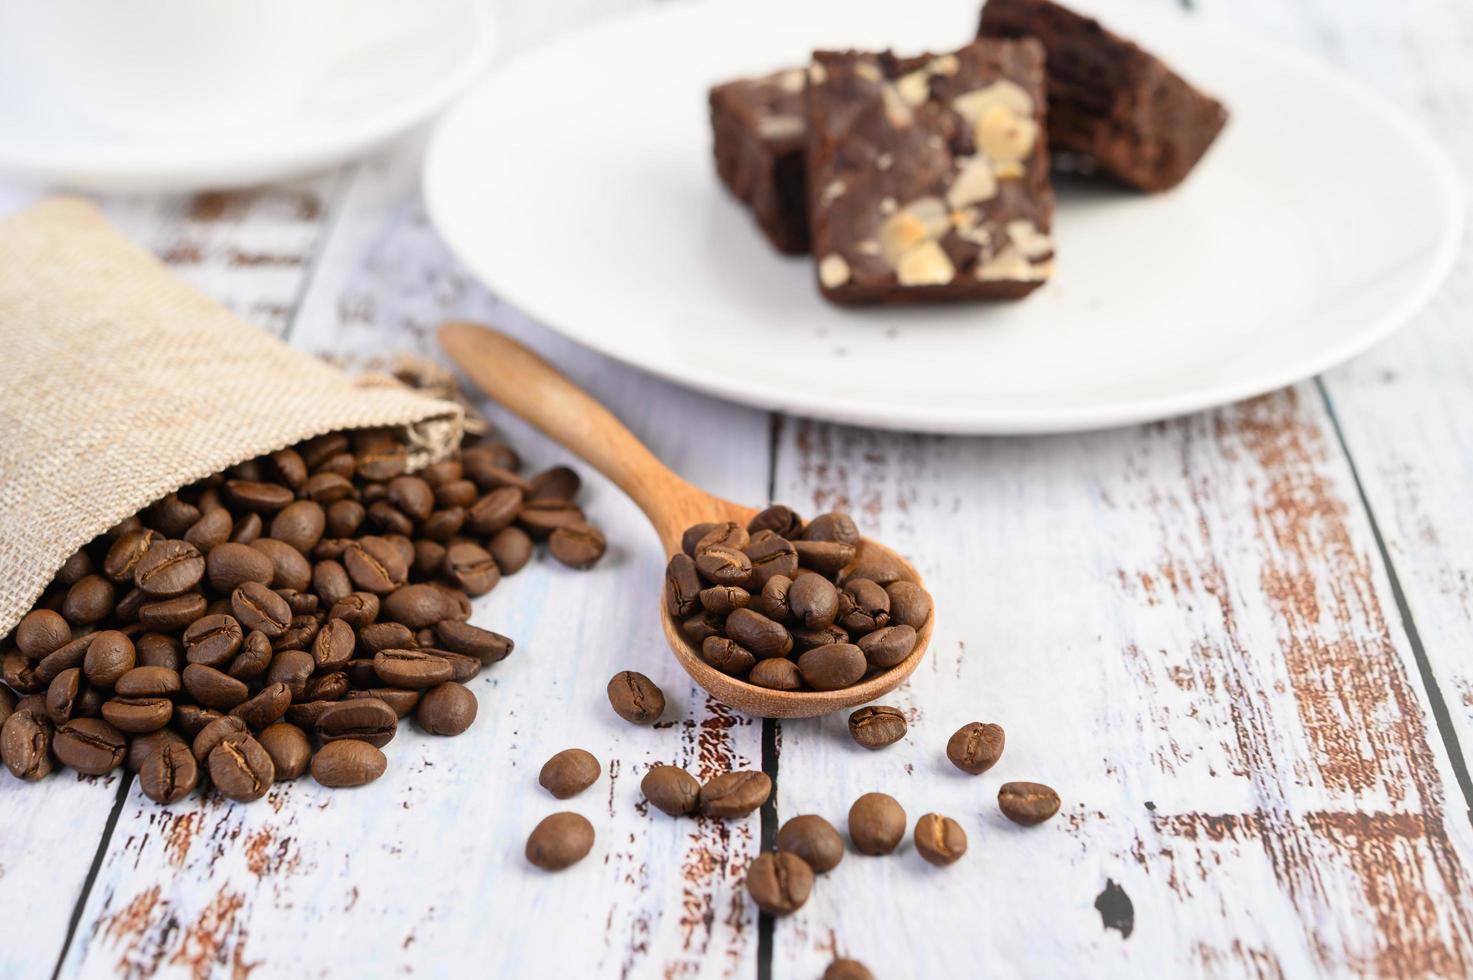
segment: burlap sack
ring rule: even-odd
[[[168,493],[233,464],[332,430],[373,426],[403,426],[417,466],[444,454],[459,441],[462,409],[386,381],[359,381],[241,321],[214,301],[176,279],[150,254],[127,241],[87,201],[56,197],[0,223],[0,639],[10,632],[70,554],[105,529]]]

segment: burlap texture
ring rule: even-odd
[[[0,223],[0,638],[6,637],[71,553],[109,527],[168,493],[233,464],[325,432],[358,427],[403,426],[415,465],[440,457],[459,441],[462,409],[384,380],[365,383],[283,344],[172,276],[164,266],[109,225],[91,204],[75,198],[53,198]]]

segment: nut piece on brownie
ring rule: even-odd
[[[892,303],[1022,297],[1052,275],[1053,244],[1050,235],[1054,205],[1044,124],[1045,96],[1042,47],[1036,41],[979,40],[952,54],[901,58],[891,53],[817,52],[809,74],[808,125],[809,218],[820,289],[826,298],[839,303]]]
[[[718,175],[734,195],[750,208],[759,226],[777,250],[789,254],[806,254],[809,241],[805,181],[804,145],[806,140],[805,97],[806,72],[799,67],[760,77],[735,80],[716,86],[708,93]]]
[[[1193,87],[1154,56],[1090,19],[1049,0],[988,0],[981,16],[980,36],[990,38],[1035,37],[1047,51],[1048,97],[1048,137],[1054,153],[1073,152],[1105,173],[1130,186],[1148,192],[1167,190],[1182,181],[1207,151],[1229,118],[1224,105]]]

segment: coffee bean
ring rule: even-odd
[[[709,533],[720,525],[708,522],[694,525],[688,528],[682,535],[682,552],[694,559],[698,543]]]
[[[185,690],[200,705],[222,711],[228,711],[245,701],[250,694],[246,684],[217,669],[201,664],[188,664],[181,675]]]
[[[286,722],[278,722],[267,727],[256,736],[259,743],[271,758],[273,763],[275,781],[279,782],[295,780],[307,771],[312,755],[310,743],[304,731],[297,726]]]
[[[873,973],[861,961],[845,958],[840,958],[831,962],[822,976],[822,980],[875,980]]]
[[[165,741],[144,761],[139,771],[140,788],[147,797],[157,803],[169,804],[179,801],[191,793],[198,783],[199,767],[195,757],[182,742]]]
[[[792,543],[770,531],[764,530],[751,536],[749,543],[743,550],[752,564],[751,588],[760,590],[767,580],[778,575],[790,578],[797,574],[799,566],[797,552]]]
[[[849,834],[857,850],[866,855],[881,855],[890,853],[897,847],[904,835],[907,820],[905,812],[894,798],[882,793],[872,792],[863,795],[851,806],[848,817]]]
[[[4,723],[15,710],[16,700],[15,695],[6,687],[0,686],[0,726],[3,726]]]
[[[356,629],[372,623],[378,616],[381,604],[377,596],[367,592],[354,592],[333,604],[328,615],[329,620],[341,619]]]
[[[386,536],[407,536],[414,531],[414,522],[385,499],[375,501],[367,507],[367,522]]]
[[[798,669],[809,686],[821,691],[835,690],[853,685],[863,677],[867,666],[863,652],[857,646],[846,643],[833,643],[808,650],[801,654],[797,661]]]
[[[245,544],[233,541],[213,547],[206,555],[206,572],[210,585],[217,593],[228,595],[240,586],[250,581],[269,586],[274,574],[274,566],[267,556]]]
[[[416,719],[424,730],[432,734],[444,736],[454,736],[463,733],[474,722],[477,712],[477,701],[473,693],[461,684],[452,681],[435,685],[421,695],[416,711]]]
[[[639,672],[626,670],[616,674],[607,685],[607,694],[615,713],[625,720],[640,725],[651,724],[658,720],[665,708],[665,699],[662,691],[646,676]]]
[[[717,615],[705,610],[701,610],[691,617],[683,621],[680,628],[683,635],[693,644],[699,646],[708,638],[721,635],[724,625],[725,617]]]
[[[384,538],[371,536],[359,539],[351,544],[344,553],[343,562],[352,581],[357,588],[374,594],[383,595],[390,593],[407,583],[408,564],[398,550]]]
[[[380,747],[392,740],[397,732],[398,715],[389,705],[378,699],[361,698],[334,702],[317,717],[315,729],[319,739],[325,743],[347,738],[356,739]]]
[[[205,554],[218,545],[228,542],[234,527],[234,521],[229,511],[223,508],[216,508],[205,511],[199,519],[184,532],[183,540],[195,547],[201,554]]]
[[[34,667],[34,678],[37,684],[49,684],[59,675],[67,670],[80,667],[84,662],[86,651],[94,634],[88,634],[75,639],[47,655]]]
[[[914,839],[917,851],[929,863],[939,866],[950,865],[962,857],[967,850],[967,837],[962,827],[954,819],[929,812],[920,818],[915,826]]]
[[[94,574],[82,578],[68,589],[62,604],[61,613],[73,627],[92,625],[99,622],[113,612],[116,602],[117,590],[113,583],[101,575]]]
[[[179,732],[187,738],[192,739],[210,723],[224,716],[221,712],[186,703],[180,703],[173,712],[173,723]],[[231,714],[238,714],[241,709],[237,708]]]
[[[914,583],[906,581],[895,581],[884,587],[890,599],[890,622],[894,625],[907,625],[918,632],[929,619],[932,611],[932,601],[930,595],[922,588]]]
[[[802,540],[821,542],[835,542],[852,546],[857,546],[862,538],[852,518],[845,514],[837,512],[829,512],[816,517],[806,526],[801,535]]]
[[[303,700],[320,700],[337,701],[344,698],[349,688],[349,680],[345,671],[335,671],[327,674],[317,674],[308,679],[303,691]]]
[[[48,686],[46,696],[46,709],[49,719],[54,723],[59,725],[67,721],[72,717],[74,706],[82,690],[82,678],[80,669],[73,667],[59,673]]]
[[[779,851],[793,854],[800,858],[817,874],[823,874],[831,870],[841,862],[844,852],[844,845],[841,837],[835,828],[821,816],[809,814],[794,817],[785,822],[776,834],[776,845]]]
[[[383,615],[412,629],[433,626],[444,619],[451,618],[452,610],[448,607],[445,594],[432,584],[414,584],[401,587],[382,600]]]
[[[854,741],[864,747],[872,750],[881,748],[897,742],[905,736],[908,727],[904,714],[896,708],[885,706],[868,706],[857,710],[848,717],[848,728]]]
[[[790,660],[783,658],[769,658],[757,662],[751,669],[746,679],[752,684],[772,690],[789,691],[799,690],[802,685],[802,676],[796,664]]]
[[[137,666],[150,666],[163,667],[177,671],[182,670],[184,662],[182,644],[178,639],[170,635],[154,632],[147,632],[138,636],[135,641],[135,662]]]
[[[814,877],[812,869],[798,856],[784,852],[768,852],[760,855],[749,865],[746,878],[746,888],[761,911],[773,916],[786,916],[798,910],[807,900],[811,891]]]
[[[245,702],[232,709],[231,714],[245,722],[248,727],[254,730],[263,728],[277,721],[285,714],[291,703],[291,693],[287,684],[279,681],[269,683],[258,693]]]
[[[155,542],[137,563],[134,570],[134,584],[150,597],[163,598],[179,595],[195,588],[205,575],[205,559],[194,546],[183,540],[164,540]]]
[[[193,756],[201,762],[207,761],[211,753],[227,736],[238,734],[246,734],[248,730],[244,720],[232,715],[221,715],[208,722],[195,736],[190,746]]]
[[[122,765],[128,743],[122,732],[104,720],[93,718],[77,718],[58,725],[51,745],[58,761],[84,775],[102,775]]]
[[[489,592],[499,583],[501,572],[490,552],[475,543],[463,541],[452,544],[446,550],[443,565],[444,576],[472,596],[480,596]]]
[[[994,766],[1004,751],[1005,734],[1000,725],[971,722],[953,734],[947,744],[946,753],[951,762],[960,770],[973,774],[981,774]]]
[[[813,572],[803,572],[792,579],[786,597],[786,603],[794,622],[802,628],[813,629],[826,627],[834,623],[839,611],[839,591],[829,580]]]
[[[291,625],[293,613],[288,602],[265,585],[255,581],[243,583],[232,592],[230,601],[234,616],[244,630],[257,630],[272,638],[281,636]]]
[[[374,669],[381,681],[390,686],[422,690],[452,680],[454,670],[447,661],[422,651],[410,649],[392,649],[378,652],[374,658]]]
[[[351,690],[345,695],[345,699],[350,700],[361,698],[375,698],[389,705],[401,720],[416,708],[421,698],[420,692],[406,689],[381,687],[371,687]]]
[[[469,507],[466,512],[466,525],[473,533],[483,536],[492,535],[509,526],[516,520],[523,507],[524,493],[521,488],[514,486],[503,486],[492,490]]]
[[[558,529],[586,524],[585,515],[581,509],[575,505],[555,500],[529,500],[524,502],[517,517],[518,524],[532,537],[539,539],[547,538]]]
[[[312,657],[318,671],[329,671],[339,669],[351,659],[358,645],[358,638],[351,627],[342,619],[326,622],[314,639],[312,646]]]
[[[1000,787],[998,797],[999,807],[1005,816],[1016,823],[1027,826],[1035,825],[1047,820],[1058,812],[1061,802],[1057,792],[1045,785],[1031,782],[1009,782]]]
[[[135,645],[124,633],[114,630],[103,630],[88,637],[83,663],[83,671],[89,683],[100,688],[111,689],[119,678],[134,667],[137,661]]]
[[[130,733],[148,733],[163,728],[174,715],[174,704],[169,698],[161,696],[139,696],[135,697],[115,697],[104,702],[101,708],[103,718],[118,729]]]
[[[487,547],[504,575],[513,575],[527,565],[533,555],[533,542],[529,535],[521,528],[512,526],[495,533],[487,542]]]
[[[246,635],[240,651],[227,667],[226,672],[236,679],[251,682],[260,679],[266,672],[274,653],[269,639],[265,634],[255,631]]]
[[[722,818],[737,818],[745,816],[760,807],[771,795],[772,783],[767,774],[759,771],[738,771],[720,774],[705,783],[700,789],[699,806],[703,815]]]
[[[273,574],[270,584],[273,589],[294,589],[300,591],[310,587],[312,569],[311,564],[305,556],[287,543],[271,538],[263,537],[251,542],[250,547],[265,554],[273,564]]]
[[[885,627],[866,634],[858,639],[857,644],[872,667],[883,669],[895,666],[905,660],[916,646],[917,636],[915,630],[907,625],[899,625]]]
[[[793,580],[787,576],[775,575],[768,579],[750,606],[769,618],[786,626],[793,626],[793,619],[789,605],[789,597]]]
[[[115,685],[115,693],[122,697],[163,697],[178,694],[182,688],[180,675],[175,671],[160,667],[145,667],[133,668],[120,677]]]
[[[749,534],[755,534],[761,531],[770,531],[784,538],[791,539],[798,536],[803,527],[803,521],[797,513],[785,505],[777,504],[768,507],[753,517],[746,527]]]
[[[156,542],[163,540],[162,536],[150,529],[142,528],[122,534],[112,542],[102,563],[102,573],[117,584],[133,584],[135,570],[138,564]]]
[[[601,773],[600,763],[592,754],[583,749],[573,748],[558,752],[547,761],[539,772],[538,783],[557,799],[567,799],[578,794],[593,784]]]
[[[607,547],[604,535],[596,528],[584,522],[556,528],[552,532],[548,543],[549,553],[559,562],[573,569],[584,570],[591,568],[604,556]]]
[[[843,569],[840,580],[841,585],[852,579],[864,579],[872,581],[885,588],[906,576],[908,570],[896,560],[871,548],[869,552],[860,554],[853,564]]]
[[[18,650],[13,650],[0,659],[0,679],[11,689],[20,694],[30,694],[42,690],[42,685],[35,679],[35,668],[31,660]]]
[[[142,604],[138,610],[138,620],[144,629],[153,632],[171,632],[184,628],[207,614],[208,602],[201,594],[189,593],[184,595]]]
[[[671,816],[689,815],[697,809],[701,787],[699,781],[684,769],[669,765],[656,765],[650,769],[641,782],[641,790],[646,799],[659,810]]]
[[[376,447],[366,451],[360,450],[357,456],[357,474],[368,480],[381,481],[390,480],[404,473],[407,467],[407,451],[404,446],[397,444]]]
[[[165,744],[170,742],[182,744],[188,751],[188,745],[179,734],[168,728],[163,728],[150,733],[133,735],[128,741],[128,746],[125,757],[125,767],[130,771],[136,773],[140,772],[149,755]]]
[[[204,616],[190,624],[183,634],[186,657],[189,663],[218,667],[227,665],[238,653],[243,642],[244,633],[240,624],[234,617],[224,614]]]
[[[312,474],[299,491],[303,497],[326,507],[351,497],[354,492],[353,484],[341,474],[330,472],[321,472]]]
[[[543,500],[550,499],[554,500],[573,501],[581,488],[581,479],[575,471],[565,466],[554,466],[534,476],[531,481],[531,489],[528,495],[530,499]]]
[[[751,537],[744,527],[735,522],[721,522],[710,526],[710,530],[695,543],[694,556],[698,558],[705,551],[714,547],[723,547],[738,550],[744,550],[750,542]]]
[[[434,509],[434,493],[430,485],[418,476],[399,476],[390,480],[387,485],[388,501],[399,511],[413,521],[420,522],[424,521]]]
[[[889,619],[889,597],[882,587],[870,580],[854,578],[846,581],[839,597],[839,608],[838,623],[853,633],[866,634],[887,626]]]
[[[256,740],[247,733],[235,733],[225,736],[208,754],[208,767],[211,780],[221,795],[238,802],[251,802],[264,796],[274,779],[274,765],[271,758]]]
[[[316,669],[316,662],[312,655],[305,650],[295,649],[279,650],[274,656],[268,669],[266,679],[269,684],[280,683],[286,686],[294,700],[299,699],[304,692],[306,683]]]
[[[570,812],[559,812],[544,818],[529,835],[525,850],[526,859],[536,867],[549,871],[559,871],[567,868],[584,858],[590,851],[594,842],[594,828],[584,816]]]
[[[665,609],[673,619],[686,619],[699,608],[702,584],[695,562],[689,555],[681,553],[671,557],[666,570],[664,592]]]
[[[263,522],[259,514],[253,513],[248,513],[240,516],[235,523],[230,536],[230,542],[245,545],[252,543],[261,536],[264,530]]]
[[[225,484],[225,494],[232,504],[244,510],[272,514],[281,510],[293,502],[294,495],[289,488],[276,484],[247,480],[228,480]]]
[[[852,545],[838,542],[809,540],[804,539],[792,542],[801,567],[812,570],[826,576],[834,576],[853,560],[857,549]]]
[[[8,717],[0,731],[0,759],[17,779],[36,781],[48,775],[52,769],[51,745],[52,725],[48,718],[34,712],[17,710]]]
[[[700,606],[713,614],[725,616],[738,609],[745,609],[750,605],[752,597],[748,590],[735,586],[714,586],[698,591]]]
[[[745,677],[757,661],[754,655],[735,641],[726,637],[713,635],[707,637],[701,644],[701,656],[704,661],[716,669],[731,676]]]
[[[729,546],[717,544],[710,546],[699,552],[695,560],[697,568],[701,575],[713,584],[745,586],[752,580],[752,561],[744,552]]]
[[[434,631],[440,645],[445,649],[465,655],[476,657],[485,665],[498,662],[510,654],[514,648],[513,640],[494,632],[453,620],[444,620],[434,625]]]
[[[73,640],[71,627],[63,616],[51,609],[36,609],[26,614],[15,628],[14,636],[16,648],[29,659],[38,660]]]
[[[325,744],[313,757],[311,763],[312,776],[322,785],[333,788],[357,787],[372,782],[384,774],[387,767],[387,759],[381,750],[368,742],[354,739],[343,739]]]
[[[730,613],[725,622],[725,630],[729,638],[748,650],[759,659],[785,656],[793,649],[793,638],[786,628],[754,610],[742,608]]]

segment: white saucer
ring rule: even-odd
[[[699,389],[763,407],[882,427],[976,433],[1050,432],[1111,426],[1180,414],[1271,390],[1334,366],[1389,334],[1420,308],[1450,268],[1460,236],[1461,205],[1453,169],[1438,146],[1402,110],[1314,60],[1220,25],[1157,7],[1110,8],[1108,23],[1153,49],[1229,104],[1233,120],[1200,166],[1177,191],[1149,197],[1078,179],[1059,183],[1057,277],[1029,298],[1017,303],[847,311],[824,303],[815,292],[810,261],[777,256],[714,176],[705,93],[713,81],[804,62],[811,47],[893,46],[904,51],[954,49],[975,32],[976,0],[897,5],[889,0],[711,0],[660,8],[613,21],[541,48],[495,72],[443,119],[428,152],[424,188],[431,216],[457,254],[499,294],[558,331],[606,354]]]
[[[430,117],[464,89],[487,66],[493,47],[487,15],[469,7],[450,29],[437,32],[382,57],[354,62],[352,69],[324,78],[289,115],[234,131],[187,138],[132,137],[87,126],[48,110],[45,92],[26,92],[23,86],[7,85],[0,67],[0,172],[7,179],[101,191],[182,191],[255,185],[320,169],[360,153]]]

